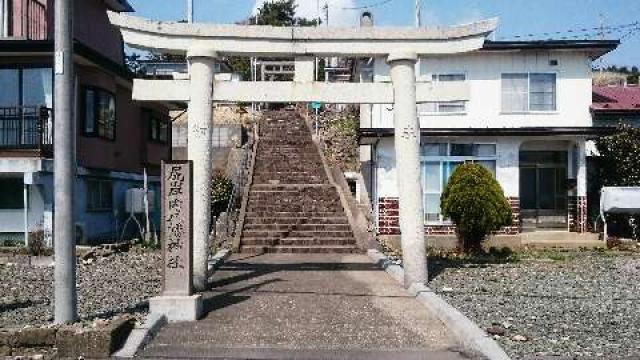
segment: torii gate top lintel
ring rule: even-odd
[[[120,29],[125,42],[135,48],[158,50],[169,53],[184,54],[195,46],[201,48],[209,47],[224,55],[259,56],[286,56],[305,55],[328,56],[375,56],[388,55],[391,50],[399,48],[415,51],[417,55],[434,54],[449,54],[473,51],[481,48],[487,35],[496,29],[498,22],[497,17],[472,23],[454,26],[416,28],[412,27],[367,27],[345,28],[317,27],[280,27],[245,25],[195,24],[172,22],[161,22],[113,12],[109,12],[109,17],[112,24]]]

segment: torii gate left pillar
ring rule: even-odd
[[[187,58],[189,62],[189,76],[190,80],[188,110],[188,159],[194,162],[193,179],[193,285],[195,291],[202,291],[207,288],[208,280],[207,272],[211,223],[211,197],[210,199],[212,168],[212,130],[213,102],[214,64],[217,54],[212,48],[191,48],[187,53]]]

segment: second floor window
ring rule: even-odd
[[[423,103],[418,105],[418,112],[421,114],[462,114],[466,113],[466,101],[450,101],[448,102],[429,102]]]
[[[168,141],[169,123],[167,119],[152,112],[149,112],[149,140],[162,143],[166,143]]]
[[[116,127],[116,109],[115,96],[110,92],[98,88],[88,87],[84,91],[83,97],[84,103],[84,134],[88,136],[93,136],[115,141]]]
[[[502,75],[502,111],[506,113],[512,113],[536,111],[556,111],[557,107],[556,100],[556,74],[552,73],[511,73]]]
[[[50,109],[53,105],[52,88],[52,69],[45,67],[31,67],[26,66],[22,67],[0,68],[0,99],[0,107],[37,107],[44,106]]]
[[[432,74],[432,81],[439,82],[454,82],[456,81],[461,82],[466,81],[466,74],[462,73],[444,73],[440,74]]]

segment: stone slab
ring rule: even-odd
[[[509,356],[507,355],[497,342],[492,339],[472,321],[455,308],[434,293],[425,285],[413,284],[408,291],[432,314],[438,317],[457,338],[467,351],[487,358],[491,360],[510,360]],[[368,251],[368,255],[378,264],[385,263],[385,256],[376,250],[373,249]],[[386,267],[388,272],[391,267],[396,272],[404,272],[403,268],[397,269],[397,265],[390,267]]]
[[[165,316],[169,322],[186,321],[196,321],[202,316],[203,310],[202,296],[198,294],[197,295],[185,296],[160,296],[149,299],[150,313],[155,314],[160,314]]]
[[[140,349],[146,345],[167,322],[166,316],[159,314],[149,314],[145,323],[133,329],[122,348],[112,355],[117,358],[133,358]]]
[[[62,328],[57,331],[56,338],[56,344],[59,358],[106,358],[121,347],[125,342],[134,325],[133,319],[121,319],[115,321],[105,328],[85,329],[79,329],[71,327]]]
[[[452,335],[442,323],[425,309],[405,290],[364,255],[314,254],[291,255],[287,254],[250,255],[238,254],[228,259],[214,274],[210,281],[211,290],[203,294],[206,315],[196,323],[178,322],[170,323],[161,330],[153,341],[137,356],[151,358],[198,357],[204,354],[229,354],[231,358],[254,358],[256,348],[271,349],[274,359],[348,359],[347,354],[370,359],[389,358],[389,351],[399,354],[422,353],[426,355],[446,354],[452,359],[465,359]]]

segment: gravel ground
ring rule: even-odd
[[[82,320],[92,320],[96,318],[109,318],[126,313],[132,314],[139,318],[145,317],[148,308],[146,299],[159,293],[161,286],[161,252],[145,252],[138,248],[129,252],[116,254],[106,257],[99,257],[91,264],[78,263],[78,290],[79,314]],[[0,266],[0,328],[33,325],[47,324],[53,321],[53,267],[35,267],[17,264]]]
[[[513,359],[530,359],[548,356],[562,356],[572,358],[596,358],[601,359],[640,358],[640,254],[585,252],[547,253],[527,256],[516,262],[486,264],[470,261],[431,260],[431,288],[484,329],[492,328],[498,332],[504,331],[503,336],[494,336]]]

